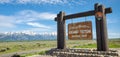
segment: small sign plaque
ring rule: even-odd
[[[103,16],[102,12],[98,12],[94,14],[96,15],[95,16],[99,18],[102,18]]]
[[[68,24],[68,39],[73,40],[91,40],[92,38],[92,22],[90,21],[86,21],[84,22],[72,23]]]

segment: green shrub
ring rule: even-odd
[[[8,49],[5,48],[2,48],[0,51],[0,52],[4,52]]]
[[[20,57],[20,55],[16,54],[13,55],[13,56],[10,57]]]
[[[44,55],[49,51],[42,51],[38,53],[40,55]]]

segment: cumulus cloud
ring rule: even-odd
[[[28,25],[39,28],[48,28],[46,29],[51,28],[49,26],[38,23],[34,22],[30,22],[26,24]]]
[[[39,20],[54,20],[54,19],[56,16],[56,14],[47,12],[42,12],[42,13],[30,10],[24,10],[22,11],[21,11],[17,13],[16,12],[15,18],[17,19],[17,23],[25,22]]]
[[[38,27],[36,26],[40,27],[41,26],[46,27],[44,25],[36,23],[28,23],[31,22],[35,21],[33,22],[40,20],[54,20],[54,19],[56,16],[56,14],[47,12],[41,12],[43,13],[39,12],[38,12],[30,10],[25,10],[18,12],[12,15],[6,16],[8,15],[0,15],[0,27],[14,27],[17,25],[15,24],[20,24],[24,23],[25,24],[26,23],[30,25]]]
[[[0,27],[2,28],[3,27],[7,28],[8,26],[10,28],[15,27],[14,20],[15,22],[14,17],[10,16],[8,16],[0,15]]]
[[[37,27],[39,28],[29,28],[23,31],[27,31],[40,32],[51,32],[55,31],[55,29],[51,29],[41,28]]]

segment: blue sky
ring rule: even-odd
[[[57,13],[58,15],[59,11],[63,11],[67,14],[66,15],[74,13],[82,12],[92,10],[94,10],[94,5],[95,3],[99,3],[105,5],[105,7],[112,7],[113,12],[110,14],[108,14],[106,15],[107,19],[108,36],[110,38],[120,38],[120,11],[119,4],[120,6],[120,0],[0,0],[0,32],[16,32],[27,31],[40,32],[38,33],[47,32],[56,32],[57,30],[56,22],[54,20],[54,16],[55,18]],[[93,30],[93,34],[94,38],[96,37],[95,21],[95,17],[93,16],[90,16],[86,17],[87,22],[88,21],[92,21]],[[73,20],[73,22],[80,22],[85,21],[85,17],[81,18],[78,18]],[[66,23],[66,28],[67,30],[67,25],[72,22],[71,20],[67,20]]]

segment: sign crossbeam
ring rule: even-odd
[[[78,18],[82,17],[95,15],[95,11],[93,10],[90,11],[79,13],[68,15],[67,15],[63,17],[64,19],[65,20],[75,18],[77,18],[80,17]],[[112,13],[112,9],[110,7],[108,8],[105,9],[105,14]],[[57,18],[55,18],[55,21],[57,21]]]

